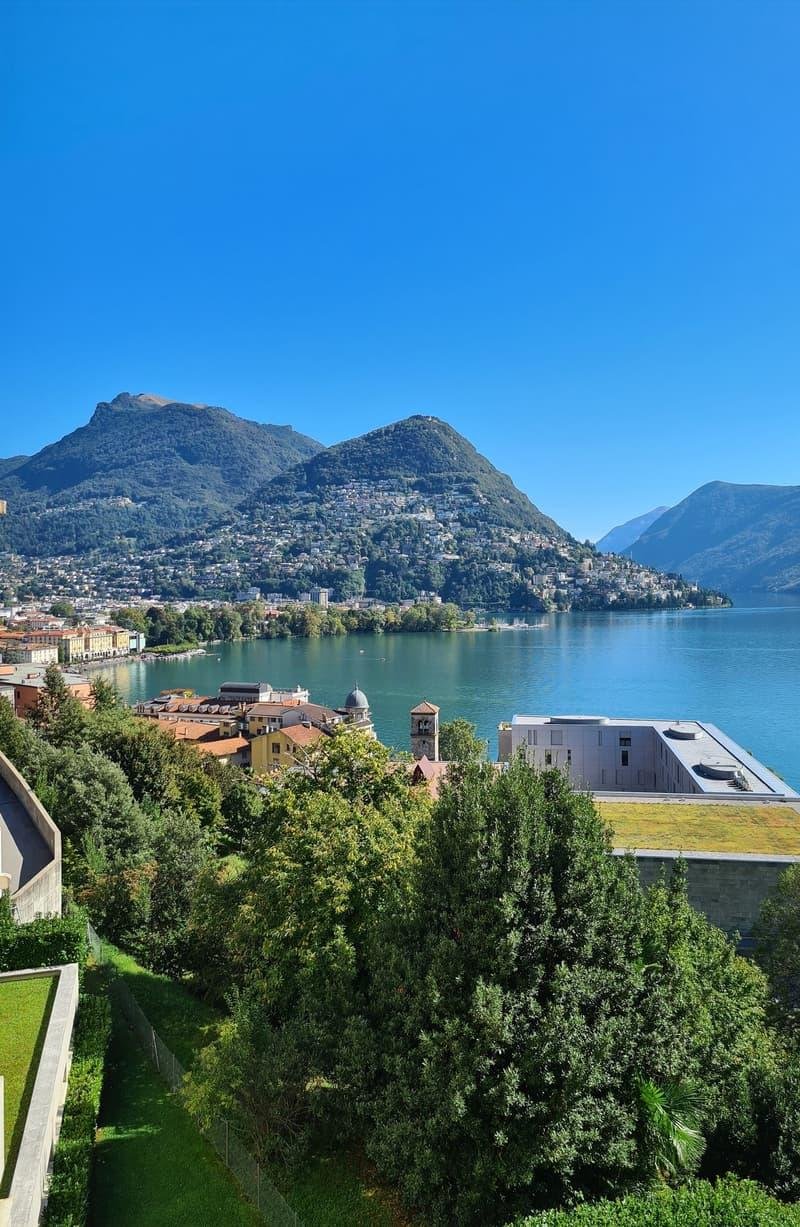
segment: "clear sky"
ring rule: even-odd
[[[246,417],[288,423],[328,444],[415,412],[436,413],[463,432],[543,508],[579,536],[592,536],[656,504],[675,502],[707,479],[800,483],[800,5],[771,3],[435,2],[209,3],[6,0],[0,7],[1,192],[0,456],[33,451],[86,421],[96,403],[126,389],[221,404]]]

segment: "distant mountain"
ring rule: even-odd
[[[457,514],[489,524],[545,533],[555,538],[569,539],[569,535],[530,501],[507,476],[501,473],[465,438],[446,423],[435,417],[416,415],[333,446],[261,487],[244,505],[251,512],[284,503],[293,497],[307,503],[335,497],[336,492],[360,486],[393,489],[400,495],[448,498],[453,502],[447,514]]]
[[[617,526],[604,535],[596,544],[598,551],[604,553],[621,553],[627,550],[651,524],[670,508],[666,506],[661,506]]]
[[[732,591],[763,590],[786,591],[800,588],[800,486],[741,485],[715,481],[702,486],[652,524],[631,548],[632,556],[639,561],[663,570],[678,572],[688,578]]]
[[[110,402],[99,403],[89,423],[30,457],[0,462],[0,495],[9,501],[9,513],[0,524],[0,547],[32,554],[79,553],[115,542],[137,548],[157,544],[183,528],[197,529],[210,518],[228,513],[243,495],[268,479],[321,450],[322,445],[288,427],[246,421],[223,408],[171,401],[154,395],[121,393]]]

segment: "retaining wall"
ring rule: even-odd
[[[61,836],[60,831],[35,793],[6,756],[0,751],[0,776],[15,795],[51,853],[51,861],[12,896],[12,901],[19,923],[25,923],[34,919],[39,915],[61,915]]]

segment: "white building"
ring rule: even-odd
[[[552,766],[566,769],[574,786],[596,792],[728,796],[748,795],[795,798],[798,794],[714,725],[698,721],[630,720],[588,715],[543,716],[515,715],[510,723],[499,725],[499,759],[506,762],[522,750],[530,763],[540,768]]]

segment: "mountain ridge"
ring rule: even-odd
[[[619,553],[627,550],[641,535],[654,522],[670,508],[666,505],[662,505],[638,516],[632,518],[614,527],[595,542],[596,548],[601,552],[614,552]]]
[[[633,545],[630,552],[635,559],[644,564],[679,573],[704,584],[719,585],[730,591],[792,591],[800,588],[800,486],[730,483],[716,480],[704,484],[654,522]]]

